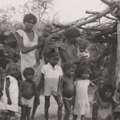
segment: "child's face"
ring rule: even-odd
[[[30,80],[31,82],[32,78],[33,80],[34,74],[33,72],[30,72],[25,75],[26,80]]]
[[[89,74],[87,73],[85,73],[80,76],[84,79],[88,79],[89,78]]]
[[[52,66],[54,66],[58,63],[59,59],[59,56],[55,56],[57,57],[53,57],[49,58],[49,61]]]
[[[105,92],[105,98],[106,98],[108,99],[112,97],[112,92],[109,90]]]
[[[50,27],[45,26],[42,32],[42,33],[44,37],[48,37],[50,34],[52,30]]]
[[[75,71],[74,70],[72,67],[71,69],[67,70],[66,73],[68,76],[74,76]]]
[[[98,84],[99,87],[102,88],[104,84],[104,80],[100,80]]]
[[[80,52],[84,52],[86,50],[88,46],[86,45],[79,45],[79,50]]]
[[[11,65],[9,70],[9,74],[15,77],[18,75],[18,70],[17,66],[13,65]]]

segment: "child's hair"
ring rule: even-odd
[[[76,38],[80,36],[80,33],[78,29],[76,28],[70,28],[66,29],[64,34],[67,39],[74,38]]]
[[[88,68],[90,67],[82,66],[81,67],[77,69],[76,74],[78,78],[80,78],[82,74],[91,74],[91,70]]]
[[[14,63],[10,63],[8,64],[7,64],[6,68],[6,72],[9,72],[11,68],[11,66],[16,66],[16,67],[18,66]]]
[[[58,58],[59,54],[55,49],[51,49],[49,53],[48,58],[56,57],[57,56]]]
[[[79,40],[78,45],[83,48],[87,48],[89,44],[89,42],[88,41],[84,39],[85,40]]]
[[[110,91],[112,93],[111,98],[113,96],[115,91],[115,87],[112,85],[108,83],[105,83],[102,88],[101,91],[102,95],[101,93],[101,99],[104,97],[105,93],[105,92]]]
[[[50,24],[46,24],[44,27],[44,28],[47,27],[51,28],[52,31],[52,26]]]
[[[101,80],[104,81],[105,84],[105,78],[101,76],[101,77],[96,78],[95,81],[96,85],[97,83],[98,85]]]
[[[27,20],[27,22],[32,19],[33,21],[34,19],[34,24],[38,23],[37,22],[37,20],[36,16],[30,13],[28,14],[26,14],[23,19],[23,23],[25,23]]]
[[[29,68],[25,68],[23,72],[23,75],[24,77],[29,73],[33,74],[32,73],[34,74],[35,72],[33,68],[31,67],[27,67]]]
[[[70,62],[66,62],[64,63],[63,64],[62,69],[64,73],[67,73],[65,72],[74,67],[74,64]]]
[[[80,66],[78,67],[85,66],[89,66],[90,64],[90,63],[89,59],[82,57],[84,58],[81,58]]]

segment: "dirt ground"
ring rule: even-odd
[[[49,120],[57,120],[57,105],[53,97],[52,96],[50,101],[49,116]],[[40,96],[40,101],[41,103],[38,107],[35,115],[34,120],[44,120],[44,96]],[[89,90],[88,90],[90,102],[92,102],[93,97],[94,93],[94,90],[95,92],[96,88],[89,87]],[[15,115],[17,115],[18,116],[11,119],[13,120],[20,120],[20,114],[19,113]],[[64,117],[64,109],[63,107],[62,113],[63,113],[62,117]],[[70,120],[72,120],[72,114],[70,117]],[[80,120],[79,118],[78,120]],[[20,109],[19,110],[20,112]]]

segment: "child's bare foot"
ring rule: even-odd
[[[35,68],[39,66],[40,64],[40,62],[36,62],[34,66],[33,67]]]

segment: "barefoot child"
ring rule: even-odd
[[[102,102],[104,105],[105,106],[101,106],[101,104],[100,104],[96,101],[94,101],[93,105],[92,116],[92,120],[113,120],[113,115],[112,104],[112,100],[115,90],[115,89],[112,85],[105,83],[104,85],[100,90],[101,94],[102,93],[100,97],[102,101]]]
[[[76,84],[75,91],[75,103],[73,113],[73,120],[77,120],[77,116],[80,116],[81,118],[81,120],[85,120],[85,118],[89,117],[90,113],[90,107],[88,95],[88,86],[91,84],[92,86],[96,86],[94,84],[90,82],[91,81],[87,78],[89,78],[89,74],[91,73],[90,69],[87,67],[81,66],[83,67],[80,67],[77,71],[77,77],[75,83]]]
[[[6,77],[4,82],[3,97],[3,102],[5,106],[6,110],[10,111],[9,112],[9,115],[10,117],[14,115],[16,111],[17,113],[18,111],[18,97],[19,93],[18,82],[15,77],[16,77],[18,73],[18,69],[16,64],[14,63],[9,63],[6,67],[6,71],[8,75]]]
[[[73,68],[74,68],[74,65],[70,62],[65,62],[63,65],[62,69],[63,69],[64,74],[61,80],[60,79],[60,83],[59,87],[60,85],[59,89],[60,88],[58,92],[59,92],[59,96],[62,92],[63,101],[65,109],[65,113],[64,120],[69,120],[69,118],[71,110],[71,106],[73,101],[74,91],[74,72],[75,72]]]
[[[33,80],[32,82],[33,78],[35,72],[33,68],[29,67],[30,68],[25,68],[23,72],[24,78],[25,76],[25,82],[24,80],[20,87],[20,91],[19,102],[21,105],[21,120],[30,120],[30,114],[32,105],[33,107],[34,95],[36,98],[38,94],[37,93],[36,86],[34,81]]]
[[[45,26],[42,32],[42,36],[40,38],[39,36],[38,42],[40,42],[38,43],[43,42],[43,47],[36,49],[35,55],[36,57],[36,62],[34,66],[34,67],[38,67],[40,63],[40,59],[42,59],[44,55],[48,45],[50,37],[49,39],[49,36],[52,30],[52,27],[49,25],[45,25]]]
[[[41,76],[41,80],[39,85],[39,89],[41,89],[41,88],[44,84],[44,88],[45,104],[45,120],[48,120],[48,115],[50,104],[50,97],[52,94],[57,103],[58,107],[58,120],[61,120],[62,114],[62,107],[63,105],[60,97],[59,97],[57,92],[58,90],[59,77],[63,75],[61,67],[57,65],[59,58],[59,54],[53,49],[52,49],[49,54],[49,63],[48,63],[42,67],[41,74],[42,78]]]

